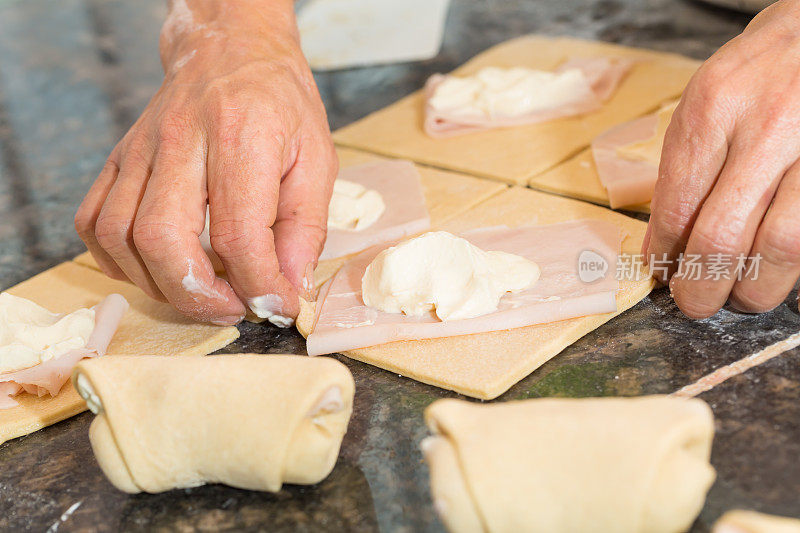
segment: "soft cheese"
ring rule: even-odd
[[[534,284],[540,276],[540,270],[536,263],[520,256],[500,251],[485,251],[464,239],[442,231],[427,233],[380,252],[366,269],[362,281],[362,297],[365,304],[385,312],[421,316],[434,312],[441,321],[472,318],[496,311],[503,294],[524,290]]]
[[[552,109],[592,96],[592,88],[584,73],[576,67],[559,72],[550,72],[520,67],[506,69],[494,67],[487,67],[468,77],[448,76],[437,86],[428,102],[432,108],[439,111],[456,110],[465,116],[481,117],[486,118],[519,116],[546,109]]]
[[[329,205],[328,220],[328,227],[346,230],[360,231],[369,227],[377,221],[385,210],[386,206],[380,193],[375,190],[369,189],[358,183],[339,179],[334,182],[333,194]]]
[[[0,373],[11,372],[31,367],[63,355],[72,350],[85,347],[95,327],[95,310],[83,308],[66,315],[55,314],[29,300],[3,292],[0,296]]]

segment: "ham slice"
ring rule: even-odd
[[[399,240],[404,237],[425,231],[431,226],[419,174],[412,162],[401,160],[387,160],[344,168],[339,172],[338,179],[354,182],[380,193],[386,206],[385,211],[371,226],[359,231],[329,228],[326,242],[319,260],[331,259],[355,253],[380,243]]]
[[[607,191],[610,207],[616,208],[649,202],[652,198],[657,179],[663,141],[666,130],[677,102],[663,108],[658,112],[614,127],[597,137],[592,143],[591,148],[599,179]]]
[[[379,311],[364,305],[361,296],[361,280],[367,266],[378,253],[390,245],[385,244],[368,249],[345,264],[334,277],[321,287],[317,302],[317,314],[312,332],[307,339],[308,355],[327,354],[404,340],[419,340],[510,329],[588,315],[615,311],[618,282],[615,277],[617,256],[619,252],[622,235],[620,228],[612,223],[595,220],[580,220],[546,226],[496,227],[473,230],[459,235],[486,251],[496,250],[520,255],[536,262],[542,270],[540,280],[529,289],[504,296],[495,312],[475,318],[442,322],[431,313],[427,316],[417,317]],[[592,275],[596,270],[579,271],[579,261],[585,264],[590,260],[606,269],[597,277]]]
[[[111,294],[94,307],[95,313],[95,327],[87,342],[85,347],[70,351],[60,356],[29,368],[12,372],[0,373],[0,409],[6,409],[19,405],[11,397],[23,391],[42,397],[45,393],[55,397],[69,378],[73,368],[81,359],[105,354],[108,346],[124,314],[128,308],[128,304],[124,297],[118,294]]]
[[[576,95],[570,103],[517,116],[501,116],[489,118],[467,117],[459,114],[457,110],[436,110],[428,103],[438,87],[449,75],[433,74],[424,85],[425,104],[424,130],[430,137],[439,138],[450,137],[483,130],[502,127],[511,127],[548,121],[560,118],[582,115],[597,110],[611,97],[621,81],[633,66],[633,61],[622,58],[595,57],[593,58],[573,58],[561,65],[555,72],[559,73],[575,68],[582,72],[588,83],[585,92]]]

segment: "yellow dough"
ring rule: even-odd
[[[679,96],[700,62],[677,55],[624,47],[612,44],[565,38],[526,36],[507,41],[480,54],[453,72],[459,76],[470,75],[487,66],[506,67],[519,66],[552,71],[571,57],[610,56],[632,58],[638,61],[612,97],[601,110],[582,116],[517,127],[496,129],[443,139],[431,138],[423,132],[423,93],[419,91],[354,123],[334,132],[334,140],[338,145],[351,147],[514,184],[525,185],[533,178],[587,147],[596,136],[613,126],[655,110],[665,101]]]
[[[109,480],[119,489],[128,493],[157,492],[212,483],[222,483],[241,488],[277,492],[283,483],[314,484],[325,478],[334,467],[352,409],[354,382],[348,368],[333,359],[301,356],[239,354],[207,357],[125,356],[84,360],[74,369],[73,382],[97,415],[90,428],[90,440],[98,462]]]
[[[734,510],[725,513],[714,525],[712,533],[800,533],[800,519],[769,515],[752,511],[738,510]]]
[[[150,353],[169,355],[184,355],[207,354],[226,346],[240,335],[235,327],[223,327],[196,323],[178,313],[170,305],[153,300],[131,284],[112,280],[99,272],[68,261],[8,289],[11,294],[29,299],[56,313],[69,312],[81,307],[92,307],[110,293],[122,294],[130,305],[108,349],[108,355]],[[84,411],[87,407],[70,385],[66,384],[56,397],[45,396],[38,398],[29,394],[21,394],[13,398],[21,404],[11,409],[0,410],[0,443],[32,432]]]
[[[433,435],[420,444],[429,465],[434,506],[451,533],[481,532],[606,533],[676,533],[686,531],[700,511],[716,473],[709,462],[714,428],[712,411],[703,401],[657,396],[634,398],[540,399],[482,405],[454,399],[439,400],[426,409],[425,420]]]
[[[432,225],[438,225],[463,212],[482,201],[506,189],[505,185],[455,173],[417,165],[417,169],[420,173],[423,190]],[[384,158],[362,151],[338,147],[337,152],[341,168],[358,165]],[[315,283],[319,285],[334,274],[347,258],[336,258],[320,262],[315,273]],[[99,270],[99,266],[88,251],[73,259],[77,263]],[[254,317],[247,316],[249,320]]]
[[[648,294],[655,284],[645,269],[639,280],[622,280],[617,295],[617,312],[570,319],[546,324],[495,332],[417,341],[403,341],[345,352],[347,356],[419,381],[481,399],[494,399],[581,337],[632,306]],[[549,224],[590,218],[615,222],[628,234],[621,245],[624,254],[639,254],[646,227],[645,223],[598,206],[518,187],[511,187],[436,228],[458,234],[469,229],[505,224],[512,227],[525,224]],[[314,303],[301,302],[301,313],[297,321],[297,328],[305,337],[313,329]]]

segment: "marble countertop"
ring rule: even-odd
[[[130,496],[116,491],[104,478],[93,457],[86,433],[92,417],[86,413],[31,435],[0,445],[0,530],[148,530],[395,531],[443,531],[430,503],[427,471],[417,447],[426,434],[421,413],[432,400],[455,395],[342,357],[355,376],[358,391],[353,418],[336,468],[328,479],[314,487],[288,487],[273,495],[212,486],[153,495]],[[132,123],[162,80],[156,40],[165,9],[163,0],[116,2],[101,0],[0,0],[0,288],[7,287],[84,251],[72,227],[73,212],[116,142]],[[430,61],[349,70],[316,75],[333,127],[338,128],[419,88],[430,73],[450,70],[484,48],[515,36],[533,32],[600,39],[705,58],[747,24],[747,16],[685,0],[638,0],[484,1],[452,0],[442,52]],[[794,296],[776,310],[757,317],[724,310],[710,320],[692,321],[683,317],[664,290],[657,290],[634,308],[586,336],[511,389],[501,400],[550,396],[631,395],[672,392],[710,372],[799,331],[800,321]],[[800,350],[793,350],[700,396],[714,408],[717,429],[712,461],[719,475],[693,531],[704,533],[723,511],[736,507],[800,517]],[[304,353],[304,342],[296,332],[265,325],[242,325],[242,337],[225,351]]]

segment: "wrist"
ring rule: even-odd
[[[287,51],[299,48],[299,37],[293,7],[293,0],[239,0],[232,2],[221,0],[170,0],[170,10],[160,35],[160,54],[165,70],[176,61],[203,48],[214,46],[216,41],[224,40],[229,44],[225,48],[247,50],[253,53],[272,50]]]

